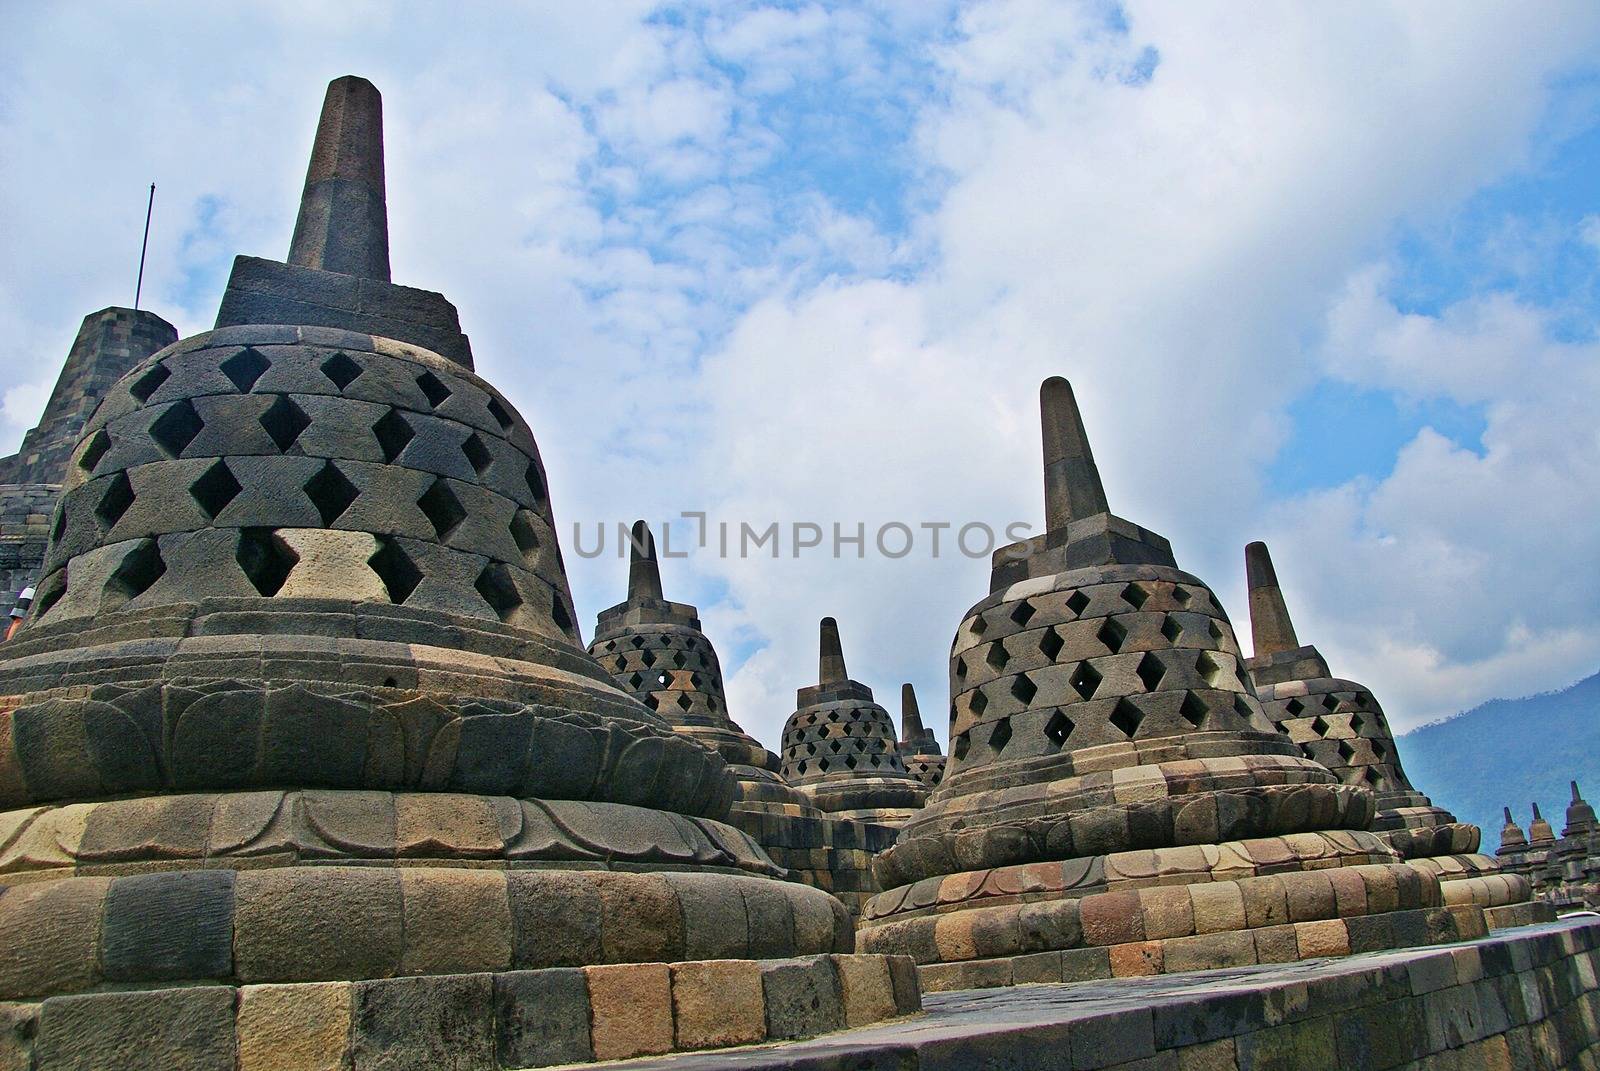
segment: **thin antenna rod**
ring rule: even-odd
[[[142,241],[135,300],[133,308],[136,312],[139,307],[142,290],[142,279],[144,271],[155,189],[155,185],[153,182],[150,186],[143,240]]]

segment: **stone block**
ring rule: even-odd
[[[1061,954],[1062,982],[1070,982],[1104,979],[1112,977],[1109,953],[1105,948],[1064,949]]]
[[[674,1042],[671,984],[669,968],[661,963],[595,965],[584,969],[591,1008],[593,1053],[596,1060],[614,1060],[670,1052]]]
[[[1110,946],[1109,951],[1112,974],[1116,977],[1143,976],[1160,974],[1163,970],[1163,941],[1146,941]]]
[[[532,969],[554,966],[582,966],[603,960],[599,895],[592,875],[580,872],[531,870],[509,872],[506,877],[514,931],[513,966]]]
[[[1079,902],[1074,899],[1057,899],[1024,904],[1018,910],[1020,948],[1025,951],[1040,951],[1072,948],[1080,944],[1083,938]]]
[[[682,913],[671,885],[655,876],[612,872],[597,876],[596,883],[601,903],[601,938],[605,961],[613,963],[668,962],[681,960],[684,941]]]
[[[103,915],[102,956],[107,981],[134,982],[227,979],[232,975],[234,872],[223,870],[157,873],[118,878],[111,883]]]
[[[1269,1071],[1275,1069],[1294,1071],[1303,1068],[1332,1068],[1340,1066],[1333,1025],[1334,1017],[1320,1017],[1244,1033],[1235,1039],[1238,1066],[1249,1071]]]
[[[858,1027],[893,1017],[897,1014],[895,995],[888,960],[882,957],[845,955],[832,957],[838,975],[844,1007],[846,1027]]]
[[[1300,958],[1304,959],[1327,956],[1341,956],[1349,954],[1350,949],[1345,921],[1338,918],[1311,922],[1301,922],[1294,925]]]
[[[895,955],[886,957],[889,968],[897,1015],[913,1014],[921,1009],[921,991],[916,963],[908,956]]]
[[[1280,963],[1293,962],[1299,958],[1299,947],[1294,925],[1285,924],[1252,931],[1256,947],[1256,958],[1258,963]]]
[[[90,994],[50,998],[42,1004],[35,1054],[40,1071],[144,1071],[155,1067],[167,1071],[235,1071],[234,990],[224,985],[176,989]]]
[[[495,1004],[492,977],[486,973],[461,975],[400,978],[355,982],[352,988],[351,1052],[355,1071],[405,1071],[426,1066],[431,1071],[491,1071],[496,1067]]]
[[[1192,906],[1194,933],[1201,934],[1245,929],[1246,915],[1243,895],[1238,884],[1231,881],[1201,882],[1187,887]]]
[[[240,982],[349,980],[387,977],[398,972],[403,952],[401,879],[393,869],[333,867],[299,867],[240,872],[235,885],[235,968]]]
[[[351,986],[343,981],[281,985],[241,986],[236,1023],[239,1071],[342,1071],[347,1067],[351,1016]]]
[[[40,1006],[36,1004],[0,1004],[0,1071],[32,1071],[34,1046],[37,1035]]]
[[[774,1039],[806,1037],[839,1029],[844,1025],[844,1008],[839,980],[831,961],[824,957],[807,958],[763,963],[761,969],[767,1021],[767,1036]]]
[[[442,974],[508,970],[512,962],[512,926],[504,872],[452,867],[428,867],[400,869],[404,926],[404,948],[401,961],[401,974]]]
[[[1139,892],[1131,890],[1087,896],[1080,903],[1080,915],[1085,943],[1098,946],[1107,946],[1144,940]]]
[[[766,1022],[761,971],[756,962],[747,960],[721,960],[674,964],[671,968],[672,1007],[676,1048],[697,1049],[756,1043],[766,1038]],[[891,992],[889,1015],[894,1011]]]
[[[494,976],[497,1051],[500,1065],[511,1068],[594,1060],[588,986],[583,969],[567,967],[502,973]]]
[[[1164,969],[1168,972],[1190,971],[1249,965],[1257,961],[1253,936],[1248,930],[1204,935],[1174,939],[1163,943]]]
[[[91,989],[99,982],[99,946],[104,905],[110,884],[110,879],[85,877],[11,887],[0,896],[0,1001]]]
[[[1057,983],[1062,981],[1062,954],[1058,952],[1042,952],[1014,957],[1012,961],[1013,984],[1040,984]]]
[[[1152,1013],[1147,1007],[1106,1013],[1075,1023],[1071,1035],[1071,1067],[1076,1071],[1086,1071],[1123,1064],[1153,1056],[1155,1052]]]

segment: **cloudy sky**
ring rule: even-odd
[[[1036,387],[1050,373],[1074,381],[1114,510],[1170,537],[1180,561],[1243,615],[1242,544],[1268,539],[1302,638],[1377,692],[1400,729],[1497,697],[1557,688],[1600,668],[1600,5],[1411,3],[1291,4],[984,2],[658,4],[605,1],[580,5],[72,3],[0,5],[0,450],[33,425],[82,315],[131,300],[147,183],[159,184],[144,301],[188,334],[209,327],[234,253],[283,257],[325,82],[346,72],[369,76],[385,95],[394,280],[442,291],[458,305],[481,371],[514,399],[540,438],[583,624],[623,595],[625,564],[576,553],[574,523],[592,551],[597,524],[705,511],[713,524],[784,525],[781,558],[721,556],[714,545],[663,565],[669,597],[696,602],[724,659],[735,717],[770,745],[815,668],[817,618],[838,616],[851,670],[895,710],[900,681],[916,682],[925,714],[945,705],[947,647],[965,608],[987,592],[987,564],[951,547],[956,528],[1041,520]],[[872,534],[897,521],[916,535],[911,554],[884,557]],[[795,522],[819,524],[824,545],[792,555]],[[868,543],[832,556],[832,525]],[[934,557],[928,524],[950,523]]]

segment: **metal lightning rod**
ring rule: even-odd
[[[146,218],[142,243],[135,297],[134,310],[138,311],[142,290],[142,279],[144,271],[155,189],[155,185],[153,182],[150,186]]]

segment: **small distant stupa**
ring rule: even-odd
[[[942,782],[947,763],[933,730],[923,724],[912,683],[903,683],[901,693],[901,733],[899,749],[908,771],[931,790]]]

